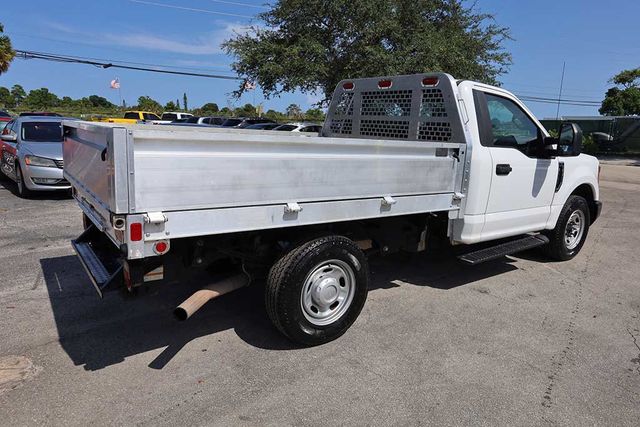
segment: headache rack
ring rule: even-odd
[[[464,143],[465,139],[461,120],[454,91],[455,81],[450,75],[442,73],[387,77],[367,78],[341,81],[336,88],[328,111],[328,115],[321,135],[329,137],[379,139],[414,140],[447,143]]]

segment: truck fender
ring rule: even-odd
[[[591,217],[591,221],[594,222],[596,206],[595,201],[598,200],[599,195],[597,190],[598,188],[596,180],[592,177],[582,177],[584,178],[577,183],[573,183],[571,187],[567,186],[565,190],[555,196],[550,210],[550,214],[545,229],[551,229],[555,228],[558,219],[563,207],[570,195],[580,195],[586,199],[590,209]]]

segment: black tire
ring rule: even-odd
[[[17,192],[20,197],[25,199],[29,198],[32,194],[31,190],[28,189],[25,184],[22,172],[20,166],[16,164],[16,180]]]
[[[547,255],[553,259],[562,261],[574,258],[580,251],[586,240],[588,234],[590,222],[590,210],[587,202],[582,196],[572,195],[568,199],[562,209],[555,228],[544,233],[550,239],[550,243],[546,248]],[[581,221],[583,221],[583,230],[579,241],[575,246],[566,244],[566,234],[567,224],[574,213],[581,211]]]
[[[341,336],[354,322],[360,313],[365,303],[368,291],[369,271],[367,259],[358,246],[350,239],[340,236],[326,236],[306,242],[290,251],[271,267],[265,292],[265,301],[268,314],[273,324],[286,336],[295,342],[309,346],[319,345],[333,340]],[[323,262],[337,261],[337,271],[346,271],[351,275],[346,288],[354,287],[350,304],[345,302],[342,313],[334,319],[328,319],[331,323],[320,325],[312,323],[309,319],[309,314],[303,307],[303,290],[310,294],[310,275],[315,272],[322,274],[325,270]],[[323,276],[320,275],[315,283],[319,283]],[[342,278],[338,285],[344,288]],[[337,293],[341,291],[334,285]]]

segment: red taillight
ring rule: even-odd
[[[142,223],[132,223],[130,226],[130,240],[133,241],[141,241],[142,239],[143,230]]]
[[[384,89],[392,87],[392,81],[390,80],[382,80],[378,82],[378,86],[380,89]]]
[[[162,254],[166,252],[168,248],[168,244],[166,242],[162,241],[155,243],[154,247],[154,251],[159,254]]]
[[[425,86],[433,86],[437,85],[439,80],[438,79],[437,77],[427,77],[422,80],[422,85]]]
[[[355,86],[353,82],[345,82],[343,85],[343,89],[346,90],[353,90]]]

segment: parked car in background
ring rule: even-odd
[[[62,117],[62,115],[58,113],[50,112],[46,112],[42,111],[44,112],[24,112],[19,114],[20,117],[34,116],[47,117]]]
[[[239,117],[237,118],[228,118],[222,123],[221,127],[245,128],[248,126],[256,124],[265,123],[274,123],[274,121],[269,119],[263,118],[253,118]]]
[[[218,125],[222,125],[227,118],[225,117],[215,116],[211,116],[213,117],[204,117],[202,121],[206,124],[220,126]]]
[[[142,111],[126,111],[122,118],[111,118],[107,117],[101,118],[97,118],[95,121],[110,123],[129,124],[134,124],[140,122],[152,122],[156,121],[160,119],[156,114],[152,112]]]
[[[302,132],[319,133],[322,129],[322,124],[303,122],[305,123],[293,123],[283,124],[276,127],[272,130],[281,131],[298,132]]]
[[[261,130],[272,130],[281,125],[278,123],[259,123],[257,124],[250,125],[245,128],[246,129]]]
[[[11,116],[8,112],[1,110],[0,111],[0,119],[5,118],[9,118],[10,120]]]
[[[194,116],[192,114],[183,112],[164,112],[159,119],[152,122],[154,124],[165,124],[173,122],[182,122]]]
[[[29,117],[20,117],[10,121],[0,135],[0,176],[5,176],[16,182],[19,196],[27,198],[32,191],[70,190],[70,184],[63,176],[63,142],[62,119],[49,116],[31,116]]]
[[[210,117],[205,117],[193,116],[188,118],[183,122],[186,123],[204,125],[211,125],[209,118]]]

